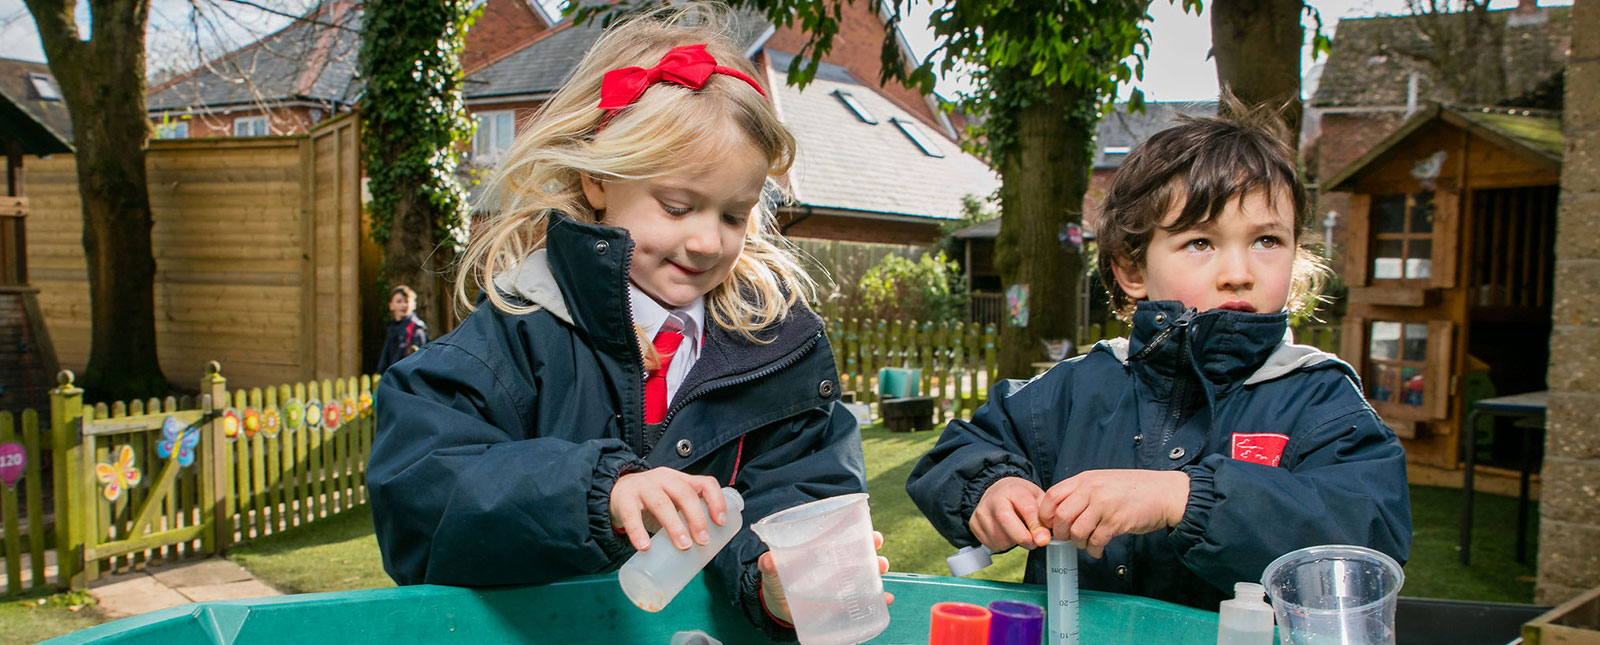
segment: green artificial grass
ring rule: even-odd
[[[369,506],[363,505],[328,518],[236,546],[229,550],[228,558],[245,568],[265,583],[285,593],[306,593],[388,587],[395,585],[383,570]]]

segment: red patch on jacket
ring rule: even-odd
[[[1267,433],[1233,433],[1232,438],[1231,455],[1233,459],[1276,467],[1279,462],[1289,438],[1285,434]]]

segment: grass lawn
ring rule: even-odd
[[[1515,498],[1478,493],[1472,566],[1459,565],[1456,555],[1459,490],[1411,486],[1415,537],[1402,596],[1527,603],[1532,601],[1537,543],[1529,545],[1530,564],[1516,564],[1513,560],[1514,527],[1503,519],[1515,516]],[[386,587],[394,585],[382,570],[369,508],[362,506],[328,519],[234,547],[227,555],[266,583],[288,594]],[[939,432],[893,433],[878,426],[862,430],[874,527],[886,535],[882,554],[889,558],[893,571],[948,575],[944,559],[955,550],[930,527],[905,494],[904,483],[917,459],[934,444]],[[39,606],[37,597],[0,603],[0,645],[33,642],[97,624],[103,620],[92,605],[70,612],[66,606],[82,600],[62,594]],[[1018,549],[995,557],[995,564],[974,577],[1004,581],[1020,581],[1027,553]]]

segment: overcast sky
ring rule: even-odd
[[[1181,101],[1214,99],[1217,93],[1215,66],[1207,57],[1210,46],[1209,16],[1184,14],[1180,7],[1158,0],[1150,8],[1151,47],[1144,80],[1137,84],[1149,101]],[[193,31],[188,24],[191,3],[187,0],[152,0],[150,58],[153,66],[182,52],[192,52]],[[22,0],[0,0],[0,57],[44,61],[44,57],[34,26]],[[229,49],[282,26],[286,19],[251,10],[242,5],[226,4],[230,18],[218,25]],[[1339,18],[1406,13],[1404,0],[1311,0],[1330,30]],[[922,3],[915,14],[903,22],[908,41],[920,57],[935,46],[931,31],[912,28],[925,24],[932,5]],[[939,91],[949,97],[960,88],[960,79],[943,79]],[[87,1],[78,3],[79,24],[87,24]],[[1515,7],[1515,0],[1496,0],[1490,5],[1496,8]],[[284,4],[303,7],[311,5],[311,0],[281,0]],[[1540,0],[1541,6],[1570,4],[1570,0]],[[1307,55],[1301,67],[1309,71],[1313,63]],[[541,0],[547,5],[559,5],[561,0]],[[206,42],[207,48],[218,48],[217,42]],[[1123,87],[1121,94],[1125,97],[1132,87]]]

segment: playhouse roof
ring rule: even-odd
[[[19,141],[25,154],[43,155],[72,152],[72,132],[70,116],[47,64],[20,60],[0,58],[0,139],[13,138]]]
[[[1324,185],[1328,191],[1350,190],[1350,181],[1424,126],[1438,120],[1478,136],[1553,172],[1559,172],[1563,151],[1561,119],[1547,113],[1501,108],[1456,108],[1432,104],[1406,121],[1385,139],[1333,175]]]

